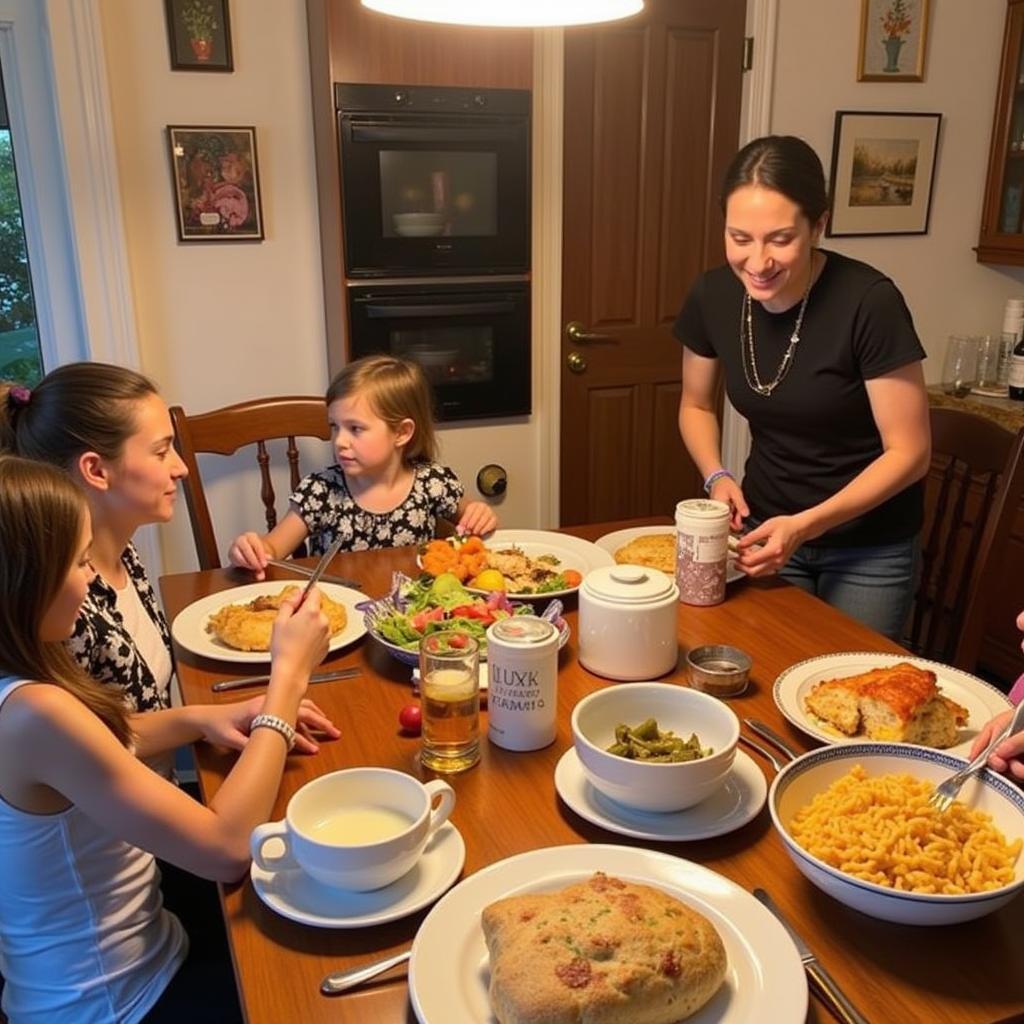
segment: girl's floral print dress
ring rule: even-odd
[[[344,538],[342,550],[363,550],[385,547],[398,547],[426,542],[435,535],[436,520],[443,519],[454,522],[465,489],[451,469],[432,462],[421,462],[414,465],[414,481],[408,496],[399,506],[389,512],[377,513],[361,508],[351,496],[343,471],[335,465],[305,477],[289,499],[309,530],[310,555],[323,554],[339,534]]]

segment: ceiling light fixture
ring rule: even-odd
[[[643,9],[643,0],[362,0],[363,6],[383,14],[416,20],[449,24],[500,27],[550,27],[576,25],[617,20],[637,14]]]

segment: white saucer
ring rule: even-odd
[[[738,829],[755,817],[764,805],[767,794],[767,783],[758,765],[741,750],[737,750],[733,768],[723,787],[699,805],[677,812],[662,813],[633,810],[611,800],[596,790],[586,777],[574,748],[569,748],[558,762],[555,773],[555,786],[562,800],[577,814],[588,821],[612,832],[636,838],[660,841],[689,841],[719,836]]]
[[[376,891],[359,893],[336,889],[322,884],[295,867],[268,873],[252,863],[250,875],[256,893],[266,905],[286,918],[315,927],[346,929],[383,924],[412,914],[438,899],[458,878],[465,860],[465,845],[461,834],[451,822],[445,822],[431,839],[417,864],[409,873],[390,885]],[[279,856],[284,849],[279,839],[267,842],[268,856]]]

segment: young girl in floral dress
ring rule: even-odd
[[[243,533],[232,545],[228,555],[233,565],[255,571],[257,579],[262,579],[268,558],[285,558],[309,537],[312,555],[325,552],[340,534],[344,551],[417,544],[433,538],[438,519],[455,523],[460,533],[487,534],[497,527],[496,515],[484,501],[466,502],[462,485],[452,470],[437,463],[429,386],[420,368],[414,363],[384,355],[367,357],[347,365],[332,381],[326,396],[336,464],[306,477],[291,496],[289,513],[269,534]]]

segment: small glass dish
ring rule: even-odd
[[[747,689],[752,662],[750,656],[740,649],[729,645],[706,645],[690,649],[686,659],[688,679],[692,688],[716,697],[733,697],[741,694]]]

